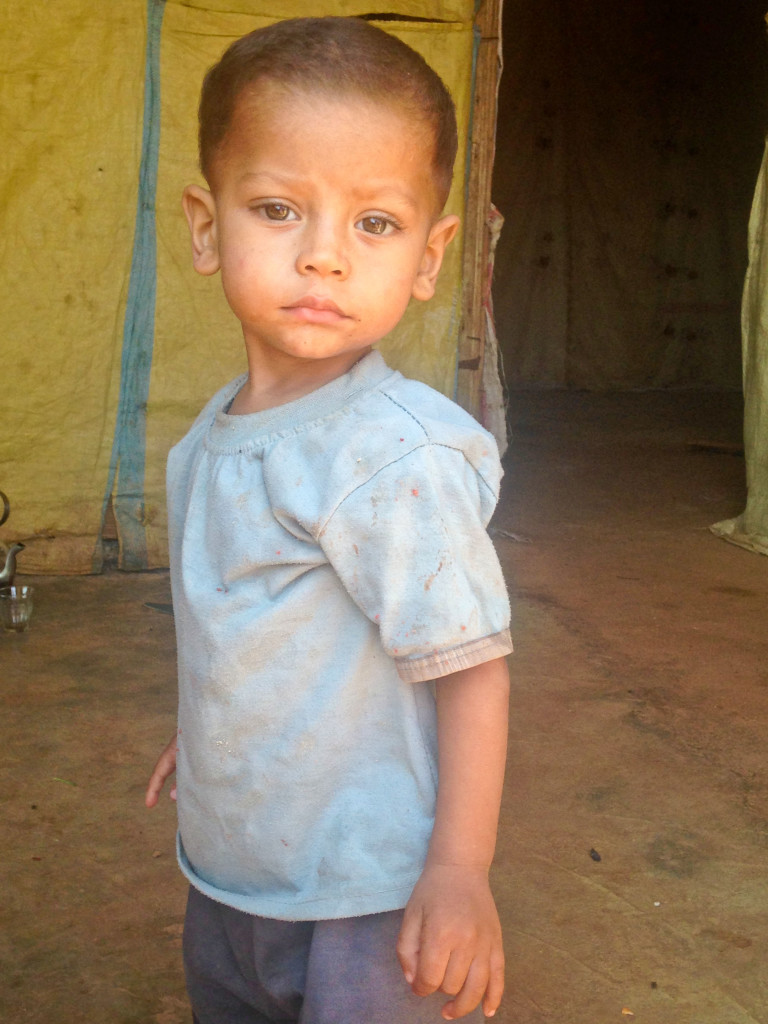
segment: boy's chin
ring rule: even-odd
[[[282,358],[295,361],[297,365],[309,368],[314,365],[324,368],[337,364],[342,367],[342,373],[345,365],[352,365],[371,351],[376,342],[368,341],[347,347],[338,347],[319,344],[314,345],[310,344],[286,346],[280,350]]]

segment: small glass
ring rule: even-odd
[[[11,586],[0,588],[0,620],[4,629],[16,632],[21,632],[27,629],[32,614],[34,589],[32,586]]]

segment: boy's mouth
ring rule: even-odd
[[[334,323],[341,319],[347,319],[347,316],[331,299],[308,295],[283,308],[295,318],[302,321],[312,323]]]

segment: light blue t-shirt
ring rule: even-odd
[[[434,678],[509,653],[509,606],[500,567],[485,528],[497,501],[501,470],[494,440],[463,410],[436,392],[389,369],[374,351],[343,376],[299,400],[254,415],[230,416],[226,412],[244,377],[218,392],[168,458],[168,482],[171,570],[179,659],[178,849],[181,868],[197,889],[221,902],[259,916],[289,920],[349,917],[403,908],[422,869],[434,819],[437,773]]]

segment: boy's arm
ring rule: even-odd
[[[500,658],[437,680],[439,782],[435,825],[425,867],[407,906],[397,950],[406,979],[416,994],[424,996],[440,990],[453,997],[443,1008],[444,1019],[451,1020],[471,1012],[481,1001],[486,1016],[493,1016],[500,1002],[504,985],[504,958],[499,920],[487,876],[494,853],[506,755],[509,681],[506,660]]]

